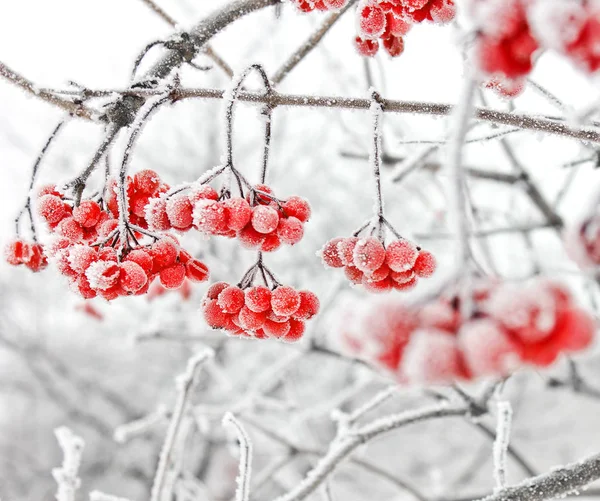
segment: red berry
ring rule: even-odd
[[[347,3],[348,0],[323,0],[323,2],[327,8],[331,10],[335,10],[343,8]]]
[[[275,233],[270,233],[272,234],[267,234],[264,238],[260,247],[260,250],[264,252],[272,252],[278,249],[281,245],[281,241],[279,236]]]
[[[399,272],[405,272],[410,270],[414,267],[419,254],[419,252],[414,244],[407,240],[403,239],[391,242],[386,249],[386,263],[392,271]]]
[[[301,197],[297,196],[291,196],[283,205],[283,211],[286,217],[295,217],[303,223],[307,222],[311,215],[311,209],[309,204],[307,200]]]
[[[153,258],[154,271],[159,271],[164,268],[174,265],[176,263],[179,252],[177,245],[169,238],[166,237],[159,240],[152,245],[150,249],[150,253]]]
[[[100,260],[117,262],[118,260],[116,252],[114,248],[110,247],[103,247],[105,248],[100,248],[98,252],[98,259]]]
[[[338,253],[341,260],[344,265],[349,266],[347,265],[354,266],[354,259],[353,257],[354,249],[359,240],[359,237],[349,237],[344,239],[338,243]]]
[[[435,272],[436,266],[436,261],[434,256],[429,252],[421,250],[419,254],[414,266],[414,270],[416,274],[420,277],[430,277]]]
[[[384,262],[384,264],[374,271],[367,276],[368,281],[373,282],[377,282],[385,279],[389,276],[391,272],[388,266]]]
[[[363,272],[354,266],[349,265],[344,267],[344,272],[349,281],[355,284],[362,284],[363,276],[364,276]]]
[[[298,292],[300,299],[300,305],[295,313],[292,315],[294,319],[299,320],[308,320],[315,316],[318,312],[320,307],[320,303],[318,297],[313,293],[309,291],[304,290]]]
[[[237,197],[226,200],[224,203],[228,213],[228,227],[229,229],[237,232],[244,228],[249,222],[252,216],[252,209],[249,204],[244,198]]]
[[[98,253],[96,249],[87,245],[73,245],[69,251],[68,259],[70,268],[78,274],[83,274],[90,265],[98,259]]]
[[[85,275],[80,275],[75,283],[76,288],[80,295],[85,299],[91,299],[97,296],[97,292],[91,288],[88,280]]]
[[[135,263],[139,265],[144,271],[147,275],[151,274],[153,267],[153,259],[149,252],[143,249],[136,249],[128,253],[128,254],[124,261],[130,261]]]
[[[117,229],[118,225],[118,221],[115,219],[110,219],[101,224],[98,229],[98,238],[102,239],[106,238]]]
[[[185,267],[182,263],[179,263],[166,267],[160,270],[159,276],[161,284],[168,289],[178,289],[183,283],[185,279],[186,273]]]
[[[279,223],[279,213],[272,207],[265,205],[261,205],[254,207],[251,220],[252,227],[258,232],[262,234],[267,234],[275,231]]]
[[[150,196],[156,193],[158,189],[161,182],[159,175],[153,170],[146,169],[139,172],[134,175],[133,180],[133,184],[136,190],[146,195]]]
[[[415,287],[417,283],[417,279],[418,278],[414,277],[413,278],[407,281],[401,283],[396,281],[391,280],[393,281],[392,285],[395,290],[409,290]]]
[[[138,264],[132,261],[124,261],[120,266],[120,272],[119,283],[123,290],[128,293],[135,293],[145,286],[148,281],[147,275],[142,267]]]
[[[260,233],[255,230],[251,224],[249,224],[241,230],[237,235],[238,239],[239,239],[242,246],[248,249],[255,249],[261,246],[261,245],[265,239],[265,235]]]
[[[246,306],[243,306],[239,312],[239,316],[238,316],[240,327],[247,331],[255,331],[263,327],[265,323],[266,319],[266,312],[255,312],[251,310]]]
[[[273,196],[273,190],[268,186],[264,184],[257,184],[254,188],[256,193],[255,202],[259,204],[267,205],[271,203],[272,199],[268,197],[261,194],[262,193],[267,194]],[[248,201],[250,202],[250,193],[247,196]]]
[[[85,270],[85,275],[89,282],[91,288],[98,291],[105,291],[116,285],[118,281],[120,273],[119,267],[116,262],[103,260],[99,260],[90,264],[90,266]]]
[[[393,35],[383,39],[383,45],[387,53],[392,57],[396,57],[400,55],[404,52],[404,39],[400,36],[393,36]]]
[[[19,265],[24,263],[28,261],[31,251],[29,244],[28,244],[22,240],[14,240],[8,244],[5,248],[5,258],[8,263],[12,265]]]
[[[200,200],[195,203],[193,212],[194,224],[197,228],[200,231],[207,234],[220,234],[228,231],[227,220],[227,212],[223,203],[212,200]]]
[[[361,55],[367,57],[372,57],[376,55],[379,48],[379,44],[378,40],[364,39],[358,36],[354,40],[356,51]]]
[[[396,282],[399,284],[404,284],[408,282],[409,282],[415,278],[415,274],[413,270],[409,270],[407,271],[397,272],[391,271],[389,276]]]
[[[95,226],[99,221],[102,210],[100,206],[97,202],[90,200],[83,200],[79,206],[73,209],[73,217],[83,228],[90,228]]]
[[[67,238],[73,242],[77,242],[83,239],[84,234],[82,226],[71,216],[62,219],[55,229],[56,233]]]
[[[389,277],[379,281],[372,281],[368,279],[365,275],[362,280],[362,284],[366,291],[373,293],[383,293],[388,292],[392,289],[394,284],[393,280]]]
[[[267,319],[262,327],[266,335],[271,338],[275,338],[279,339],[285,336],[289,333],[291,327],[289,321],[279,323]]]
[[[185,263],[186,271],[186,277],[195,282],[201,282],[206,281],[209,277],[209,270],[207,266],[201,261],[197,259],[191,259]]]
[[[305,323],[302,321],[293,319],[289,319],[289,325],[290,327],[288,332],[284,335],[282,339],[286,342],[293,343],[299,341],[302,337],[305,331]]]
[[[43,218],[50,224],[54,224],[59,222],[68,215],[65,209],[65,203],[57,195],[47,194],[39,198],[37,207],[39,215]]]
[[[252,311],[260,313],[270,310],[271,306],[271,291],[265,286],[260,285],[249,288],[245,292],[245,305]]]
[[[344,264],[340,257],[338,250],[339,244],[345,240],[341,237],[337,237],[329,241],[324,245],[319,254],[321,258],[324,265],[333,268],[340,268],[344,266]]]
[[[234,314],[238,313],[244,305],[245,301],[245,296],[243,291],[238,286],[228,286],[218,295],[217,302],[225,313]]]
[[[163,197],[153,198],[149,199],[148,203],[145,207],[145,216],[149,229],[156,231],[165,231],[171,229],[171,223],[167,211],[167,199]]]
[[[287,286],[279,286],[271,293],[271,304],[272,310],[276,315],[285,316],[291,316],[297,311],[300,305],[300,295],[294,288]]]
[[[171,225],[175,228],[181,230],[189,229],[193,223],[193,206],[189,199],[186,195],[178,195],[168,199],[166,206],[166,212]]]
[[[46,267],[48,263],[43,251],[43,247],[39,244],[32,244],[31,247],[31,254],[28,261],[24,264],[33,272],[38,272],[42,270]]]
[[[362,0],[357,9],[357,17],[358,31],[361,37],[364,38],[374,39],[383,34],[386,26],[386,20],[385,13],[376,0]]]
[[[218,201],[219,197],[218,193],[211,186],[206,185],[193,186],[189,195],[190,202],[194,205],[197,201],[202,200],[211,200]]]
[[[62,194],[57,190],[55,185],[51,184],[46,185],[42,186],[38,189],[37,196],[39,198],[48,194],[57,196],[58,197],[62,198]]]
[[[353,259],[354,265],[360,270],[364,272],[371,272],[379,268],[384,263],[386,256],[386,252],[381,242],[376,237],[368,237],[357,242],[353,252]]]
[[[408,33],[412,25],[404,18],[396,15],[392,12],[388,12],[386,15],[386,28],[385,32],[381,37],[385,40],[391,36],[397,37],[401,37]]]
[[[217,299],[219,294],[226,288],[230,285],[226,282],[216,282],[209,287],[206,294],[208,299]]]
[[[304,234],[304,230],[303,223],[297,218],[292,216],[280,220],[277,229],[277,234],[281,241],[289,245],[294,245],[300,241]]]
[[[208,298],[203,301],[202,308],[204,318],[208,325],[215,329],[225,328],[223,327],[228,324],[229,315],[223,312],[217,303],[216,299],[208,299]]]

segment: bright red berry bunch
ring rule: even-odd
[[[9,243],[8,243],[5,249],[5,258],[8,263],[14,266],[24,265],[32,271],[37,272],[43,270],[48,264],[42,245],[37,243],[30,243],[20,239],[16,239]]]
[[[248,270],[238,285],[234,285],[223,282],[214,283],[208,290],[202,304],[202,308],[205,320],[212,328],[225,330],[229,334],[259,339],[274,338],[289,342],[295,342],[301,339],[305,330],[305,322],[317,314],[320,306],[317,296],[312,292],[305,290],[297,291],[292,287],[283,285],[276,280],[273,274],[262,262],[262,254],[259,253],[258,261]],[[264,285],[253,285],[254,279],[260,275],[263,279]]]
[[[363,238],[355,236],[335,238],[326,243],[319,253],[325,266],[333,268],[344,268],[345,275],[351,283],[364,286],[367,291],[375,293],[387,292],[393,289],[398,290],[408,290],[415,286],[419,277],[423,278],[430,277],[436,269],[436,262],[434,256],[429,252],[421,249],[406,239],[394,240],[386,246],[383,240],[373,236]]]
[[[44,188],[40,193],[37,206],[39,215],[44,219],[55,236],[52,242],[46,249],[48,256],[53,259],[59,271],[69,279],[73,289],[86,299],[100,296],[110,301],[120,296],[145,294],[152,282],[157,278],[166,289],[176,289],[182,286],[186,278],[199,283],[208,279],[208,269],[205,264],[180,247],[176,238],[169,234],[150,245],[140,245],[138,240],[144,236],[137,231],[126,228],[127,235],[120,235],[119,216],[114,183],[109,183],[105,210],[95,200],[84,200],[75,208],[53,187]],[[129,180],[126,187],[129,203],[129,224],[135,224],[140,230],[147,227],[140,205],[147,202],[150,196],[167,188],[153,171],[142,171]],[[132,246],[130,238],[136,243]]]
[[[253,187],[245,197],[231,197],[227,192],[222,196],[209,186],[192,187],[189,192],[179,193],[170,197],[159,197],[150,201],[145,212],[151,229],[162,230],[174,228],[185,232],[193,227],[204,234],[224,236],[238,239],[245,248],[258,250],[264,252],[271,252],[279,248],[282,244],[295,245],[301,240],[304,234],[304,224],[310,218],[311,212],[310,206],[306,200],[297,196],[290,197],[286,200],[280,200],[275,197],[271,188],[262,184]]]
[[[357,322],[346,322],[359,328],[343,331],[342,340],[347,350],[396,375],[400,381],[419,383],[448,383],[458,380],[469,380],[487,376],[504,376],[525,365],[544,367],[554,362],[560,354],[581,351],[591,344],[595,331],[594,320],[576,305],[567,290],[553,282],[540,280],[526,286],[506,283],[480,282],[475,284],[472,297],[472,312],[468,318],[464,318],[459,297],[453,291],[417,309],[391,303],[376,306]]]

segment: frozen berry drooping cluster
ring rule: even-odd
[[[351,283],[364,286],[365,290],[375,293],[381,293],[393,290],[407,290],[415,287],[419,278],[431,277],[436,269],[436,262],[434,256],[429,252],[421,249],[408,240],[402,238],[391,242],[386,247],[383,240],[373,236],[362,237],[354,236],[335,238],[326,243],[319,253],[325,266],[333,268],[344,268],[344,273]]]
[[[262,184],[250,188],[245,197],[232,197],[226,189],[220,195],[211,187],[206,185],[192,186],[189,192],[179,193],[170,197],[163,196],[150,200],[146,210],[150,229],[162,231],[173,228],[182,231],[187,231],[193,227],[204,234],[237,238],[245,248],[259,250],[263,252],[271,252],[279,248],[282,244],[295,245],[301,240],[304,234],[304,223],[309,219],[311,212],[310,206],[306,200],[297,196],[290,197],[286,200],[280,200],[275,197],[271,188]]]
[[[5,248],[5,258],[8,263],[14,266],[24,265],[25,266],[34,272],[38,272],[46,268],[48,263],[41,244],[27,242],[21,239],[15,239],[7,244]]]
[[[404,50],[404,41],[403,36],[407,34],[413,24],[429,21],[438,24],[446,24],[453,20],[457,11],[453,0],[359,0],[355,15],[357,34],[355,41],[355,46],[360,55],[371,57],[377,54],[381,44],[387,53],[392,57],[396,57],[402,54]],[[325,11],[330,10],[338,10],[347,4],[349,0],[291,0],[303,12],[309,12],[315,10]]]
[[[225,282],[215,283],[209,288],[202,304],[204,317],[209,326],[215,329],[223,329],[230,335],[259,339],[274,338],[289,342],[295,342],[301,339],[305,330],[305,323],[319,312],[319,301],[316,295],[306,290],[297,291],[293,287],[282,285],[276,281],[272,273],[263,265],[261,255],[255,265],[250,268],[238,285],[231,285]],[[252,285],[254,278],[259,274],[263,277],[264,285]],[[267,276],[271,279],[272,284],[269,288]]]
[[[54,187],[44,188],[40,193],[37,205],[39,214],[47,223],[54,237],[45,250],[62,274],[68,278],[74,290],[87,299],[100,296],[110,301],[120,296],[145,294],[152,282],[157,278],[166,289],[176,289],[182,286],[186,279],[201,282],[208,279],[208,269],[205,264],[180,247],[176,238],[169,234],[160,239],[153,235],[154,243],[142,245],[137,241],[150,234],[144,232],[148,226],[142,206],[156,193],[169,188],[161,183],[158,175],[152,171],[143,171],[128,180],[126,190],[129,206],[129,219],[124,221],[124,235],[121,225],[114,182],[109,180],[104,210],[100,203],[94,200],[84,200],[74,208]]]
[[[341,333],[341,341],[347,351],[368,361],[384,370],[394,373],[398,380],[409,383],[450,383],[461,380],[471,380],[488,376],[503,377],[524,366],[545,367],[553,363],[560,354],[580,351],[590,346],[595,334],[594,320],[576,305],[567,290],[559,284],[543,280],[538,280],[526,285],[483,281],[476,282],[472,291],[472,313],[466,318],[461,310],[461,300],[455,291],[449,291],[437,299],[418,308],[390,302],[374,305],[356,321],[346,321]]]

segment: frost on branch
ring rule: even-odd
[[[239,421],[230,413],[226,413],[222,421],[224,426],[228,426],[234,429],[237,435],[239,442],[240,450],[239,469],[239,473],[236,479],[237,484],[236,497],[236,501],[248,501],[250,494],[251,466],[252,466],[252,443],[246,431]]]
[[[496,492],[504,488],[506,484],[507,450],[509,445],[512,419],[512,408],[509,401],[499,401],[497,405],[497,419],[496,436],[493,449],[494,465],[494,474],[496,485]]]
[[[62,427],[55,430],[55,434],[59,444],[63,452],[63,462],[60,468],[53,469],[52,474],[58,486],[56,497],[57,501],[74,501],[76,492],[81,485],[81,481],[78,475],[81,463],[84,444],[83,439],[72,432],[69,428]]]

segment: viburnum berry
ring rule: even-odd
[[[102,260],[98,260],[91,263],[89,267],[86,269],[85,274],[91,288],[99,291],[106,291],[117,284],[120,274],[119,265],[115,262]]]
[[[203,301],[202,308],[204,318],[208,325],[213,328],[217,329],[222,328],[226,325],[229,315],[223,312],[217,303],[216,299],[207,298]]]
[[[425,278],[432,276],[436,269],[437,264],[435,258],[429,251],[420,250],[414,265],[413,269],[417,276]]]
[[[355,267],[366,273],[372,272],[379,268],[384,262],[386,258],[386,251],[381,242],[376,237],[367,237],[367,238],[359,240],[356,244],[353,251],[353,262]]]
[[[82,226],[71,216],[63,218],[55,229],[56,233],[67,238],[73,242],[78,242],[83,239],[84,234]]]
[[[393,281],[389,277],[379,281],[370,280],[368,276],[364,275],[363,276],[361,283],[364,287],[366,291],[374,293],[380,293],[389,292],[393,287]]]
[[[79,244],[78,245],[74,245],[69,249],[68,260],[71,269],[78,274],[83,274],[88,267],[94,262],[98,260],[98,254],[97,249],[87,245]]]
[[[277,227],[277,235],[282,242],[290,245],[294,245],[299,242],[300,242],[304,234],[304,228],[302,222],[297,218],[293,216],[279,220],[279,223]]]
[[[170,266],[168,266],[160,270],[159,275],[160,281],[163,286],[168,289],[176,289],[180,287],[183,283],[185,279],[186,275],[186,270],[184,265],[180,263],[177,263]]]
[[[206,281],[209,277],[209,270],[207,266],[201,261],[197,259],[191,259],[185,263],[186,273],[187,278],[195,282],[201,282]]]
[[[139,172],[134,175],[133,180],[133,184],[138,191],[146,195],[151,195],[155,194],[159,187],[161,183],[160,177],[156,172],[152,170],[147,169]]]
[[[31,249],[29,244],[20,239],[16,239],[6,245],[4,253],[6,261],[10,264],[15,266],[20,265],[26,263],[29,259],[31,253]]]
[[[360,55],[367,57],[372,57],[376,55],[378,51],[379,47],[379,43],[377,40],[367,39],[361,38],[360,36],[356,36],[354,40],[354,44],[357,51]]]
[[[352,265],[347,265],[344,269],[345,275],[351,283],[359,285],[362,284],[363,279],[364,275],[362,271]]]
[[[178,195],[168,199],[166,205],[166,210],[167,216],[172,227],[181,230],[186,230],[192,227],[193,221],[193,207],[187,195]]]
[[[396,57],[400,55],[404,52],[404,39],[400,36],[394,36],[392,35],[386,38],[383,38],[383,45],[388,54],[392,57]]]
[[[217,302],[218,304],[225,313],[232,314],[238,313],[245,304],[245,298],[244,291],[238,287],[234,286],[228,286],[218,295]]]
[[[228,213],[228,220],[227,224],[229,229],[237,232],[241,230],[249,223],[253,213],[252,209],[249,204],[245,199],[238,197],[234,198],[230,198],[223,203]]]
[[[279,286],[271,293],[271,306],[274,313],[281,316],[291,316],[297,311],[300,306],[300,295],[294,288],[287,286]]]
[[[145,216],[149,229],[157,231],[165,231],[171,228],[171,222],[167,213],[167,199],[162,197],[148,199],[148,203],[145,208]]]
[[[176,244],[170,239],[165,237],[154,243],[150,248],[150,253],[153,259],[154,270],[159,270],[174,265],[177,260],[179,252]]]
[[[308,201],[301,197],[297,196],[292,196],[287,199],[283,205],[283,211],[286,217],[294,217],[303,223],[307,222],[311,215],[311,209]]]
[[[260,313],[270,310],[271,306],[271,290],[265,286],[260,285],[251,287],[245,291],[245,305],[252,311]]]
[[[315,316],[319,312],[320,304],[318,297],[313,293],[309,291],[303,290],[298,292],[300,299],[300,304],[297,310],[293,313],[293,317],[297,320],[308,320]]]
[[[265,322],[267,321],[266,316],[267,318],[266,312],[255,312],[246,306],[243,306],[239,311],[239,319],[240,327],[247,331],[254,331],[261,328],[264,328]]]
[[[330,10],[335,10],[343,8],[346,4],[347,4],[348,0],[323,0],[324,5]]]
[[[386,17],[384,12],[377,1],[378,0],[361,0],[357,9],[357,29],[361,38],[368,38],[372,39],[377,38],[385,32],[386,22]]]
[[[133,261],[126,261],[121,263],[120,268],[119,283],[123,290],[128,293],[135,293],[145,286],[148,281],[148,278],[145,271],[141,266]]]
[[[194,204],[200,200],[212,200],[216,201],[219,199],[219,195],[215,189],[208,185],[192,185],[190,192],[188,196],[191,203]]]
[[[130,252],[126,255],[125,262],[130,261],[135,263],[141,267],[144,273],[148,275],[152,273],[153,267],[153,259],[151,255],[147,250],[143,249],[135,249]]]
[[[251,220],[252,227],[258,232],[262,234],[267,234],[273,232],[277,227],[279,223],[279,214],[274,208],[264,205],[260,205],[255,207],[254,207]]]
[[[386,249],[386,263],[393,272],[405,272],[413,269],[419,255],[419,251],[413,243],[404,239],[391,242]]]
[[[219,294],[226,288],[230,285],[226,282],[217,282],[213,284],[212,284],[207,291],[206,296],[210,299],[217,299]]]
[[[272,252],[278,249],[281,245],[283,239],[279,237],[277,233],[272,233],[264,236],[264,238],[260,246],[260,250],[264,252]],[[289,239],[284,243],[290,243],[291,239],[287,238]]]
[[[340,268],[344,267],[344,263],[341,258],[339,254],[339,250],[338,246],[344,239],[341,237],[337,237],[327,242],[318,254],[321,258],[324,265],[333,268]]]
[[[62,199],[55,195],[51,194],[45,194],[39,198],[37,202],[38,214],[50,224],[59,223],[63,218],[67,216],[67,211],[65,207],[65,204]]]
[[[100,206],[97,202],[90,200],[84,200],[78,206],[73,209],[73,217],[83,228],[90,228],[95,226],[99,221],[101,216],[102,210]]]
[[[299,341],[302,337],[306,329],[306,325],[303,321],[294,319],[293,318],[288,321],[290,327],[288,332],[282,338],[284,342],[293,343]]]
[[[248,223],[237,235],[237,236],[242,246],[249,249],[255,249],[261,246],[261,245],[265,239],[265,235],[256,231],[252,225]]]
[[[338,244],[338,250],[339,256],[344,265],[354,266],[354,249],[359,240],[359,237],[348,237],[350,238],[345,238],[340,242]]]
[[[197,229],[202,232],[208,234],[220,234],[228,232],[227,219],[227,213],[223,204],[214,200],[202,199],[194,205],[193,216],[193,222]]]
[[[267,336],[278,339],[284,337],[289,333],[290,329],[290,321],[277,322],[267,319],[262,327],[263,330]]]

